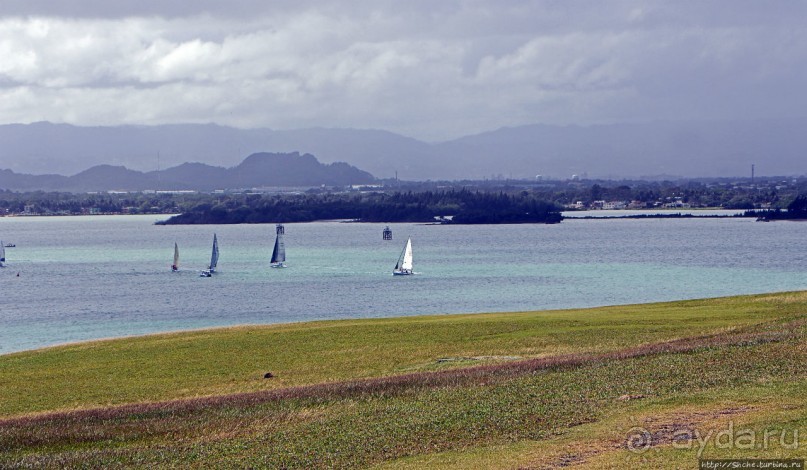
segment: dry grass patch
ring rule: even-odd
[[[780,304],[784,304],[807,303],[807,291],[800,291],[798,292],[792,292],[770,295],[763,295],[754,297],[753,300],[756,302]]]

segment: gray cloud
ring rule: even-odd
[[[312,126],[382,128],[426,139],[442,139],[503,126],[542,122],[554,124],[700,118],[750,118],[804,115],[807,96],[802,89],[807,73],[807,4],[800,2],[770,4],[749,1],[607,2],[573,1],[320,2],[200,1],[146,1],[134,2],[4,0],[0,9],[0,123],[46,120],[88,125],[212,122],[240,127],[298,128]]]

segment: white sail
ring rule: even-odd
[[[179,267],[179,252],[177,243],[175,241],[174,254],[173,259],[172,270],[177,271]]]
[[[0,268],[5,262],[5,246],[1,239],[0,242]]]
[[[217,264],[219,256],[219,251],[216,234],[214,234],[213,244],[210,264],[208,269],[212,272],[216,270]]]
[[[405,275],[413,273],[413,255],[412,248],[411,237],[409,237],[403,250],[394,269],[393,274],[400,275]]]
[[[407,243],[404,250],[403,261],[401,267],[402,269],[411,271],[413,268],[413,258],[411,238],[408,238]]]
[[[278,231],[270,263],[274,267],[283,267],[286,259],[285,250],[285,246],[282,233]]]

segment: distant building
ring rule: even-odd
[[[603,209],[608,210],[617,210],[624,209],[627,207],[627,203],[624,201],[611,201],[607,202],[604,202],[602,206]]]
[[[692,206],[688,203],[682,202],[682,198],[675,198],[675,200],[668,202],[663,205],[664,208],[689,208]]]
[[[358,184],[356,185],[352,185],[351,184],[350,189],[356,191],[375,190],[382,189],[384,185],[380,184]]]

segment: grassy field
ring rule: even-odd
[[[646,464],[648,468],[695,468],[698,457],[806,457],[807,442],[793,447],[793,429],[807,437],[807,292],[563,311],[418,317],[233,328],[92,342],[0,356],[0,467],[127,466],[237,467],[540,468],[566,467],[617,468]],[[777,428],[786,439],[771,439],[763,448],[721,447],[714,439],[685,448],[686,436],[729,428],[751,435]],[[636,449],[635,429],[645,430]]]

